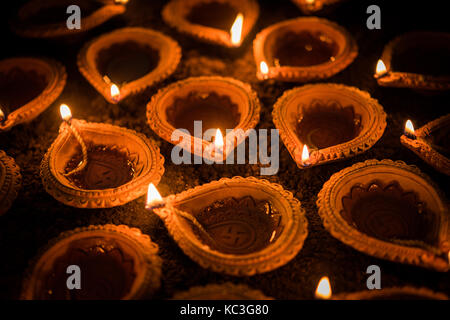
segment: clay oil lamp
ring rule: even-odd
[[[225,283],[223,284],[212,284],[204,286],[192,287],[187,291],[178,293],[174,295],[173,300],[272,300],[274,299],[266,296],[259,290],[252,289],[245,285],[238,285],[230,283]]]
[[[102,35],[85,45],[78,55],[78,68],[83,75],[99,93],[103,95],[108,102],[116,103],[130,95],[136,94],[140,92],[171,75],[177,67],[181,57],[181,49],[177,42],[164,34],[154,30],[136,27],[119,29]]]
[[[314,17],[303,17],[287,20],[270,26],[258,33],[253,43],[254,58],[258,70],[257,74],[258,80],[273,79],[280,81],[305,82],[330,77],[346,68],[354,60],[358,53],[357,44],[350,34],[342,27],[328,20]]]
[[[262,179],[235,177],[230,179],[226,178],[193,188],[179,194],[169,196],[163,199],[159,198],[154,206],[154,197],[149,193],[146,207],[161,217],[171,235],[186,255],[205,268],[209,268],[216,272],[239,276],[248,276],[273,270],[289,262],[301,249],[307,234],[307,222],[304,211],[301,207],[300,202],[280,186]]]
[[[224,159],[233,151],[235,147],[245,140],[247,130],[255,127],[259,120],[260,104],[256,94],[249,85],[231,78],[212,76],[214,77],[193,77],[174,83],[163,89],[153,96],[147,107],[147,117],[150,127],[162,138],[169,142],[180,146],[191,153],[213,160],[218,156],[213,148],[215,142],[205,140],[204,133],[211,129],[219,129],[223,137],[225,145],[222,150]],[[179,134],[176,141],[172,140],[172,136],[176,129]],[[195,121],[201,121],[201,128],[195,130]],[[188,133],[180,129],[186,129]],[[217,138],[217,133],[213,136]]]
[[[104,208],[122,205],[144,195],[150,182],[157,184],[164,172],[164,159],[160,153],[158,148],[143,135],[125,128],[101,123],[92,123],[72,118],[67,106],[61,105],[61,111],[64,121],[60,127],[59,135],[48,150],[41,164],[40,174],[46,191],[57,200],[67,205],[82,208]]]
[[[165,22],[179,31],[195,38],[201,41],[215,44],[231,48],[240,46],[255,24],[259,14],[259,7],[257,1],[253,0],[172,0],[163,8],[162,15]]]
[[[50,106],[58,97],[65,87],[67,75],[64,66],[54,60],[26,57],[11,58],[0,61],[0,132],[9,130],[14,126],[23,123],[31,121]]]
[[[368,160],[354,165],[334,174],[324,185],[318,196],[317,205],[325,228],[336,238],[355,249],[372,256],[397,262],[411,264],[443,272],[450,270],[449,254],[450,246],[450,219],[447,202],[428,177],[419,171],[416,167],[407,165],[401,161],[383,160]]]
[[[400,138],[401,143],[416,154],[422,159],[439,171],[447,175],[450,175],[450,123],[450,114],[442,117],[428,123],[424,126],[416,130],[410,120],[406,121],[404,134]]]
[[[445,294],[441,293],[434,292],[426,288],[416,288],[407,286],[405,287],[397,287],[385,288],[378,290],[367,290],[358,292],[348,293],[344,293],[338,294],[333,296],[332,300],[447,300],[449,299]]]
[[[337,4],[343,1],[344,0],[290,0],[305,14],[313,14],[320,11],[321,11],[328,8],[327,7]]]
[[[129,0],[48,0],[44,1],[38,0],[31,0],[21,7],[18,12],[17,16],[12,23],[12,28],[14,32],[23,37],[36,38],[51,38],[65,36],[70,36],[84,32],[94,28],[102,24],[115,16],[123,14],[126,10],[126,4]],[[69,16],[67,12],[67,8],[72,5],[79,6],[82,16],[81,28],[68,29],[67,25],[67,19]]]
[[[450,90],[450,33],[430,32],[410,32],[396,38],[387,44],[384,49],[381,58],[378,60],[374,76],[380,86],[410,88],[425,92]]]
[[[15,163],[14,159],[6,155],[4,151],[0,150],[0,215],[6,213],[11,206],[13,202],[16,198],[18,194],[19,190],[21,186],[22,179],[18,165]]]
[[[274,107],[272,114],[274,124],[279,131],[283,142],[300,169],[304,169],[309,167],[343,159],[357,155],[371,148],[381,137],[386,126],[386,115],[381,105],[367,93],[356,88],[337,84],[317,84],[298,87],[287,91],[279,98]]]
[[[99,225],[86,227],[64,232],[50,242],[32,263],[23,282],[21,299],[26,300],[120,300],[143,299],[151,297],[160,286],[162,260],[158,255],[158,246],[146,235],[136,228],[130,228],[124,225]],[[80,279],[78,284],[69,278],[77,272],[68,266],[79,266]],[[72,289],[68,289],[68,284],[74,285]]]

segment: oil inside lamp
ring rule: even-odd
[[[318,299],[328,299],[331,297],[332,293],[330,282],[328,277],[325,276],[321,278],[316,289],[315,293],[315,297]]]
[[[117,85],[113,84],[112,84],[110,89],[111,97],[113,101],[118,102],[120,98],[120,91]]]
[[[306,144],[303,147],[302,153],[302,157],[301,158],[303,166],[309,166],[311,164],[310,161],[310,156],[308,148]]]
[[[5,115],[1,108],[0,109],[0,122],[4,121],[5,119]]]
[[[145,208],[151,210],[155,208],[161,207],[165,205],[164,201],[160,194],[156,188],[153,183],[150,183],[148,187],[147,198],[146,204]]]
[[[384,63],[380,58],[377,63],[376,70],[376,77],[380,77],[386,74],[387,72],[387,71],[386,67]]]
[[[260,72],[263,78],[263,79],[267,79],[268,78],[269,68],[266,62],[265,61],[261,61],[260,66]]]
[[[243,24],[243,20],[244,18],[242,13],[239,13],[236,18],[230,30],[231,38],[231,43],[235,46],[239,46],[241,41],[242,30]]]
[[[414,127],[411,121],[412,120],[407,120],[405,126],[404,133],[407,137],[411,139],[415,139],[416,138],[415,133]]]

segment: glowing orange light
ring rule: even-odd
[[[267,75],[269,72],[269,68],[266,62],[265,61],[261,61],[260,66],[260,71],[263,76],[267,76]]]
[[[121,4],[125,4],[128,3],[129,0],[115,0],[115,3]]]
[[[332,293],[330,282],[328,277],[325,276],[321,278],[316,289],[315,296],[318,299],[328,299],[331,297]]]
[[[382,59],[378,60],[376,68],[376,74],[380,76],[381,75],[385,74],[387,71],[386,67],[383,61],[381,60]]]
[[[302,161],[304,164],[308,162],[310,158],[310,156],[308,148],[306,144],[305,144],[302,151],[302,158],[301,156]]]
[[[0,121],[3,121],[5,119],[5,115],[1,108],[0,109]]]
[[[219,128],[218,130],[217,128],[214,141],[215,149],[216,150],[220,150],[222,151],[224,144],[223,136]]]
[[[72,116],[70,108],[65,104],[61,104],[60,107],[60,112],[61,116],[64,121],[70,121],[72,118]]]
[[[315,1],[316,0],[306,0],[306,3],[309,5],[313,5]]]
[[[237,46],[240,44],[241,40],[242,33],[243,21],[244,18],[242,13],[239,13],[236,18],[230,30],[231,38],[231,42],[233,45]]]
[[[407,134],[413,136],[415,135],[415,132],[413,124],[412,124],[411,120],[407,120],[405,126],[405,132],[404,130],[405,134]]]
[[[116,100],[118,99],[120,95],[120,91],[117,85],[113,84],[112,83],[110,91],[112,99]]]
[[[150,208],[155,206],[160,205],[163,203],[163,200],[160,194],[156,188],[153,183],[150,183],[148,187],[147,198],[146,204],[146,208]]]

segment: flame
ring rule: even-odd
[[[331,297],[332,293],[330,282],[328,277],[325,276],[321,278],[319,282],[315,293],[315,297],[319,299],[328,299]]]
[[[221,133],[220,129],[217,129],[216,132],[214,141],[215,149],[216,150],[222,150],[223,146],[224,146],[224,142],[222,133]]]
[[[414,135],[415,135],[415,132],[414,127],[411,121],[412,120],[407,120],[405,126],[405,134]]]
[[[269,68],[266,62],[265,61],[261,61],[260,66],[260,71],[263,76],[266,76],[269,72]]]
[[[5,115],[2,109],[0,107],[0,121],[3,121],[5,119]]]
[[[313,5],[315,1],[316,0],[306,0],[306,2],[305,0],[306,4],[311,5]]]
[[[61,116],[64,121],[70,121],[72,118],[72,114],[70,108],[65,104],[61,104],[60,107],[60,112]]]
[[[303,163],[307,162],[308,160],[309,162],[310,156],[309,151],[307,146],[305,143],[302,151],[302,156],[301,158]]]
[[[129,0],[115,0],[115,3],[120,4],[127,4]]]
[[[244,18],[242,13],[239,13],[236,18],[230,30],[231,38],[231,43],[236,46],[240,44],[241,40],[242,33],[243,21]]]
[[[150,183],[148,187],[147,197],[146,208],[150,208],[153,206],[163,203],[163,200],[160,194],[156,188],[153,183]]]
[[[387,71],[386,67],[384,63],[380,58],[377,63],[376,70],[376,74],[378,75],[382,75],[386,73]]]
[[[110,91],[111,95],[111,97],[115,100],[117,100],[118,99],[120,95],[120,91],[117,85],[113,84],[112,83]]]

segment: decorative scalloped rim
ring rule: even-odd
[[[257,70],[257,76],[259,80],[270,79],[274,79],[280,81],[303,82],[328,78],[343,70],[351,64],[358,54],[358,47],[356,42],[350,34],[344,28],[337,24],[324,18],[310,17],[302,17],[288,20],[274,24],[264,29],[258,33],[253,43],[253,52]],[[342,34],[346,41],[345,47],[340,55],[336,57],[335,61],[320,64],[307,67],[283,66],[279,67],[273,66],[271,62],[265,57],[265,40],[271,34],[287,26],[296,24],[298,23],[304,24],[311,23],[317,23],[322,25],[326,28],[330,28]],[[259,65],[263,60],[269,65],[269,73],[264,76],[260,74]],[[307,30],[306,26],[304,29]]]
[[[0,215],[1,215],[7,212],[16,198],[21,187],[22,179],[19,166],[15,163],[14,159],[6,155],[4,151],[0,150],[0,166],[3,166],[5,170],[5,175],[3,183],[0,187]]]
[[[156,48],[155,43],[151,40],[156,38],[165,43],[169,48],[170,56],[161,56],[157,67],[142,77],[127,83],[120,87],[120,100],[132,95],[139,93],[170,76],[176,69],[181,59],[181,48],[177,42],[168,36],[155,30],[137,27],[125,27],[127,28],[118,29],[98,37],[85,44],[78,54],[77,63],[79,70],[89,83],[109,102],[114,104],[119,102],[111,98],[110,93],[110,84],[106,83],[97,70],[95,60],[100,49],[90,52],[90,49],[96,42],[103,41],[107,42],[107,46],[101,48],[105,48],[121,42],[121,39],[117,40],[116,37],[131,34],[135,36],[139,35],[140,39],[132,38],[134,42],[144,43],[159,51],[161,47]],[[169,67],[157,71],[158,66],[164,64]]]
[[[259,6],[256,0],[176,0],[172,0],[162,9],[162,16],[164,21],[179,32],[196,38],[201,41],[224,46],[230,48],[235,47],[239,47],[253,28],[259,16]],[[191,23],[183,16],[181,16],[181,11],[180,6],[188,10],[199,3],[215,2],[228,3],[231,5],[236,7],[244,16],[244,22],[241,37],[241,41],[238,46],[233,45],[231,42],[230,34],[226,31],[206,26]]]
[[[236,299],[238,300],[246,299],[253,300],[273,300],[273,298],[265,296],[261,291],[257,290],[251,288],[246,285],[240,284],[235,284],[228,282],[221,284],[209,284],[205,286],[198,286],[192,287],[185,291],[177,293],[172,297],[172,300],[192,300],[190,299],[198,300],[199,297],[206,297],[212,294],[219,293],[226,296],[226,295],[230,294],[231,296],[236,295],[242,298]]]
[[[280,134],[282,140],[292,157],[297,164],[298,168],[304,169],[330,162],[341,160],[364,152],[371,148],[382,136],[386,127],[386,114],[381,106],[376,99],[372,98],[368,92],[361,90],[357,88],[339,84],[327,83],[312,84],[294,88],[287,91],[278,99],[274,106],[272,113],[273,121]],[[302,146],[297,143],[298,139],[289,127],[284,121],[281,116],[281,110],[288,99],[297,94],[301,94],[301,92],[319,87],[325,86],[337,91],[342,90],[358,95],[363,99],[367,101],[367,105],[371,107],[376,115],[380,115],[374,120],[375,124],[364,136],[359,136],[347,142],[326,148],[314,151],[316,161],[307,167],[303,166],[301,160],[296,158],[296,153],[301,155]]]
[[[319,11],[323,9],[327,6],[335,4],[342,1],[343,0],[315,0],[313,4],[312,5],[308,5],[308,3],[304,0],[290,0],[305,14],[311,14]]]
[[[441,293],[435,292],[427,288],[418,288],[407,286],[402,287],[396,287],[384,288],[380,290],[368,290],[356,292],[348,293],[342,293],[332,296],[332,300],[367,300],[381,298],[385,295],[402,294],[411,295],[415,295],[420,296],[425,299],[443,300],[447,300],[449,299],[445,294]]]
[[[115,4],[112,0],[110,4],[102,7],[85,18],[83,15],[82,28],[78,29],[68,29],[65,23],[57,24],[49,24],[37,26],[32,26],[24,27],[23,21],[22,23],[17,16],[12,24],[12,28],[14,32],[23,37],[36,38],[50,38],[64,36],[69,36],[85,32],[98,26],[117,15],[123,14],[126,10],[126,6],[122,4]],[[24,14],[32,12],[38,9],[42,6],[42,0],[31,0],[20,8],[18,14]],[[50,7],[54,4],[56,5],[60,3],[60,0],[46,0],[46,7]]]
[[[404,135],[401,136],[400,140],[403,145],[412,151],[428,164],[434,167],[438,171],[447,175],[450,175],[450,159],[435,150],[427,143],[421,139],[426,137],[428,132],[436,127],[440,125],[441,122],[448,122],[447,126],[450,125],[450,114],[446,114],[448,115],[443,116],[428,123],[419,129],[415,130],[415,134],[418,139],[411,139]]]
[[[10,58],[0,61],[0,65],[6,65],[8,69],[12,66],[20,67],[28,64],[40,65],[47,70],[45,75],[49,80],[47,85],[40,95],[36,97],[21,107],[10,113],[4,121],[0,123],[0,132],[10,130],[13,126],[33,120],[45,110],[57,99],[64,89],[66,83],[67,75],[65,67],[60,63],[52,59],[44,58],[19,57],[17,58]]]
[[[180,228],[179,218],[171,211],[170,206],[154,210],[163,220],[170,234],[186,255],[187,255],[203,267],[220,273],[224,273],[236,276],[249,276],[270,271],[282,266],[287,263],[296,256],[301,249],[308,233],[308,223],[305,215],[305,211],[301,206],[300,201],[293,197],[292,193],[286,190],[279,184],[270,183],[269,181],[252,177],[245,178],[238,176],[231,178],[224,178],[196,187],[175,195],[169,196],[166,201],[172,205],[175,205],[179,199],[187,199],[192,195],[198,194],[203,188],[215,188],[219,186],[229,187],[229,185],[244,183],[245,184],[253,184],[255,188],[264,188],[283,198],[289,202],[292,218],[289,225],[283,230],[282,237],[277,240],[272,244],[259,252],[242,255],[225,254],[215,250],[204,244],[193,235],[191,235]]]
[[[67,205],[80,208],[106,208],[119,206],[134,200],[143,195],[147,192],[149,183],[158,184],[164,172],[164,158],[160,153],[159,148],[155,145],[144,135],[133,130],[108,124],[98,123],[91,123],[81,120],[72,119],[77,122],[79,126],[95,126],[100,130],[104,129],[113,130],[124,136],[133,135],[142,140],[148,147],[150,152],[153,156],[151,168],[147,175],[139,177],[117,188],[101,190],[84,190],[67,186],[59,181],[52,173],[50,167],[50,158],[56,147],[68,133],[61,132],[64,124],[60,127],[60,133],[46,153],[42,161],[40,169],[40,173],[43,184],[47,192],[57,200]]]
[[[157,105],[159,100],[166,95],[189,83],[207,81],[220,81],[232,86],[237,87],[246,92],[249,98],[248,101],[248,105],[251,112],[243,120],[242,117],[239,123],[234,129],[241,129],[245,132],[250,129],[255,128],[259,121],[261,108],[259,99],[256,93],[249,84],[240,81],[230,77],[210,76],[204,76],[200,77],[192,77],[173,83],[166,87],[159,90],[156,94],[152,96],[151,100],[147,105],[147,121],[152,130],[159,136],[168,142],[174,144],[171,138],[173,131],[177,129],[162,119],[157,111]],[[245,140],[246,136],[237,136],[237,142],[233,148],[225,148],[224,157],[234,150],[239,144]],[[213,142],[209,142],[202,139],[203,149],[208,147]],[[187,151],[191,152],[191,153],[196,151],[192,149],[194,146],[194,138],[191,134],[191,149]],[[199,156],[203,156],[203,154],[199,154]]]
[[[416,175],[428,182],[440,196],[440,200],[447,209],[441,216],[441,228],[446,228],[448,232],[450,225],[450,219],[448,211],[448,204],[443,195],[430,179],[430,178],[421,172],[417,167],[408,165],[401,161],[393,161],[388,159],[380,160],[371,159],[364,162],[359,162],[332,175],[328,181],[323,186],[318,195],[317,205],[319,214],[323,222],[324,227],[329,231],[332,236],[359,251],[375,257],[401,263],[405,263],[433,269],[442,272],[450,271],[450,265],[426,250],[420,248],[403,246],[380,240],[369,236],[360,232],[351,226],[341,217],[340,213],[335,211],[331,206],[330,201],[332,188],[336,185],[340,183],[341,179],[352,172],[364,170],[367,167],[371,167],[380,165],[389,166],[408,172],[409,174]],[[446,241],[450,250],[450,234],[449,233]]]
[[[450,76],[442,76],[440,77],[407,72],[400,72],[392,70],[391,64],[394,50],[403,42],[411,42],[414,38],[419,37],[427,38],[430,34],[437,35],[442,35],[450,40],[450,34],[441,32],[408,32],[391,40],[385,47],[382,54],[381,59],[385,65],[387,72],[381,76],[374,75],[377,81],[380,86],[388,87],[409,88],[427,90],[450,90]]]
[[[142,233],[140,229],[136,228],[132,228],[125,225],[119,225],[107,224],[105,225],[91,225],[87,227],[81,227],[68,231],[63,232],[57,237],[50,240],[47,245],[40,249],[38,254],[30,261],[24,277],[20,299],[23,300],[31,300],[33,292],[27,292],[33,289],[33,277],[34,269],[40,260],[45,257],[46,252],[59,242],[72,236],[85,232],[87,236],[97,233],[101,235],[105,233],[114,233],[119,235],[131,244],[134,244],[135,250],[141,254],[146,265],[146,273],[142,282],[134,293],[128,293],[122,300],[141,299],[149,297],[158,290],[161,284],[161,275],[162,259],[158,255],[159,246],[152,241],[148,235]]]

